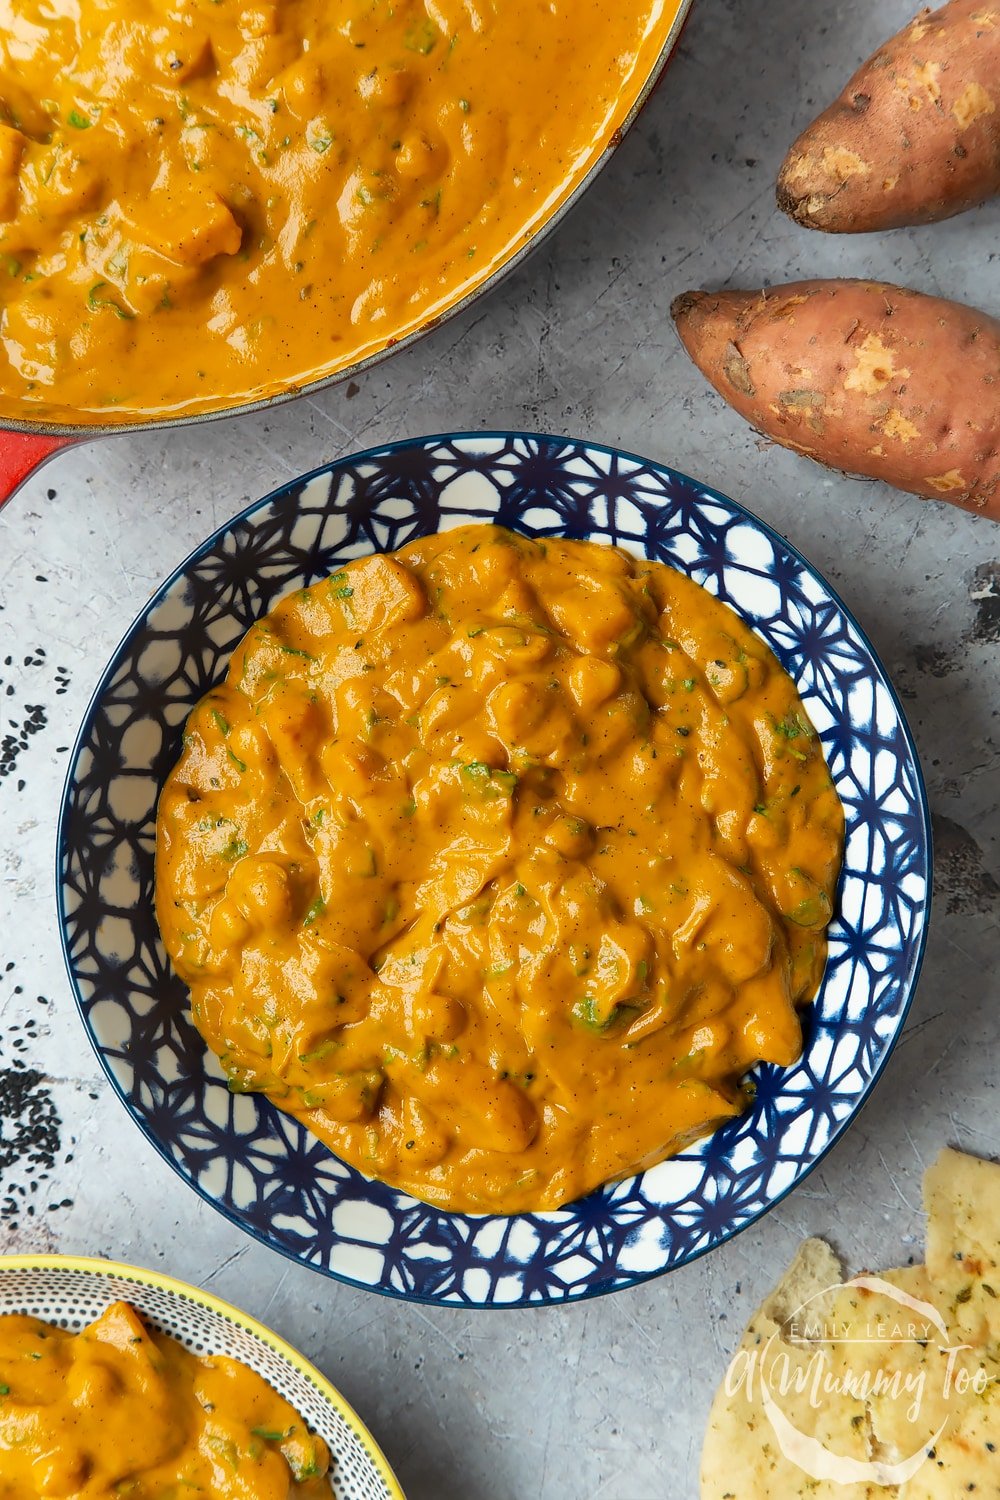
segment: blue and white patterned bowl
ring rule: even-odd
[[[426,438],[350,457],[283,487],[218,531],[163,585],[127,634],[99,684],[74,749],[61,810],[58,882],[64,951],[83,1020],[109,1078],[138,1126],[179,1174],[234,1222],[272,1248],[339,1279],[405,1298],[477,1306],[553,1303],[616,1290],[688,1262],[756,1221],[815,1166],[864,1103],[901,1031],[922,960],[929,908],[931,853],[926,800],[916,754],[897,700],[864,635],[828,586],[791,546],[733,502],[664,467],[598,446],[545,437],[491,434]],[[168,967],[153,912],[154,810],[159,788],[179,753],[182,724],[194,703],[224,674],[230,653],[253,621],[290,590],[313,583],[356,556],[472,520],[497,522],[529,534],[563,534],[612,542],[680,568],[728,603],[766,640],[796,682],[821,739],[847,818],[846,855],[824,984],[805,1018],[806,1052],[793,1068],[760,1067],[752,1109],[680,1156],[556,1212],[508,1217],[456,1215],[427,1206],[344,1165],[302,1127],[256,1095],[233,1095],[189,1019],[185,989]]]

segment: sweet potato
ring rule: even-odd
[[[863,64],[835,103],[804,132],[791,149],[780,172],[777,190],[779,206],[802,226],[838,233],[858,233],[940,221],[969,209],[1000,192],[1000,0],[953,0],[938,11],[926,10]]]
[[[1000,522],[1000,322],[970,308],[883,283],[833,280],[795,283],[763,292],[689,292],[675,299],[671,312],[685,347],[695,363],[735,409],[768,437],[827,466],[875,478],[926,498],[940,498]]]

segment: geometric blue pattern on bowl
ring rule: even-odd
[[[929,914],[931,853],[926,800],[917,757],[897,699],[863,633],[831,589],[787,542],[732,501],[665,467],[595,445],[547,437],[487,434],[426,438],[349,457],[280,489],[216,532],[164,583],[120,644],[90,704],[73,753],[60,817],[58,886],[65,957],[85,1026],[115,1089],[148,1139],[196,1191],[254,1237],[304,1264],[354,1284],[411,1299],[475,1306],[553,1303],[612,1291],[691,1261],[757,1220],[813,1168],[863,1105],[900,1033],[918,976]],[[505,1217],[449,1214],[368,1179],[338,1160],[300,1125],[256,1095],[233,1095],[188,1017],[185,989],[169,968],[153,915],[154,826],[157,792],[179,753],[182,723],[195,701],[224,674],[230,653],[253,621],[290,590],[313,583],[354,557],[471,520],[492,521],[532,535],[561,534],[607,541],[675,566],[730,604],[767,642],[799,686],[847,812],[846,856],[822,989],[806,1015],[804,1057],[792,1068],[760,1067],[752,1109],[684,1154],[556,1212]]]

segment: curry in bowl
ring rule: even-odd
[[[766,646],[724,605],[677,571],[591,542],[528,539],[492,526],[467,526],[352,562],[332,577],[289,596],[252,628],[234,653],[227,678],[194,709],[158,809],[157,913],[168,952],[191,990],[194,1020],[237,1090],[265,1093],[361,1170],[453,1211],[512,1212],[556,1207],[671,1155],[745,1108],[756,1062],[792,1063],[801,1053],[800,1011],[820,982],[843,841],[843,811],[797,689]]]
[[[331,1500],[329,1451],[322,1438],[310,1432],[300,1416],[259,1374],[240,1361],[220,1355],[196,1356],[174,1339],[150,1329],[130,1304],[115,1300],[90,1325],[75,1333],[27,1314],[0,1315],[0,1500],[31,1500],[35,1497],[74,1497],[78,1500],[176,1500],[195,1495],[217,1500]]]
[[[577,187],[627,116],[672,31],[682,0],[576,0],[570,5],[518,0],[368,0],[332,8],[314,0],[81,0],[53,9],[41,0],[8,0],[0,43],[0,418],[94,423],[202,413],[292,388],[380,351],[452,307],[510,257]]]

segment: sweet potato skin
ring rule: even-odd
[[[926,10],[864,63],[836,102],[805,130],[790,150],[778,177],[778,206],[802,226],[835,233],[861,233],[940,221],[969,209],[1000,193],[1000,0],[953,0],[938,11]]]
[[[835,280],[798,282],[763,292],[689,292],[675,299],[671,312],[687,352],[728,403],[766,436],[829,467],[874,478],[925,498],[942,499],[1000,522],[1000,322],[968,307],[880,282]]]

